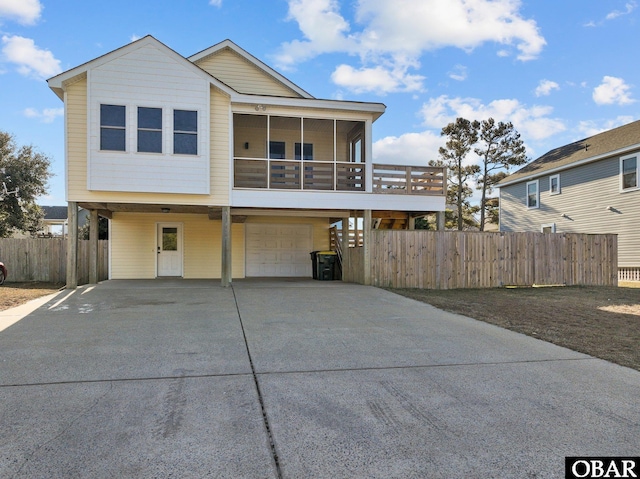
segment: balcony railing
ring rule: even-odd
[[[373,189],[374,193],[395,194],[423,195],[434,196],[444,196],[446,193],[446,169],[439,167],[428,167],[373,164]]]
[[[297,190],[341,191],[358,191],[362,192],[366,190],[365,167],[364,163],[285,160],[234,158],[234,188]],[[373,168],[373,192],[378,193],[444,196],[446,183],[445,171],[443,168],[387,165],[375,164]]]

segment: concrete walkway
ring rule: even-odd
[[[19,478],[119,477],[338,478],[564,477],[564,456],[638,456],[640,421],[640,373],[373,288],[337,282],[242,280],[225,289],[216,281],[112,281],[56,295],[32,313],[0,332],[0,477]]]

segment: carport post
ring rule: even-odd
[[[344,281],[346,277],[346,273],[348,268],[350,268],[349,257],[349,246],[350,242],[349,233],[349,223],[350,217],[345,217],[347,218],[342,218],[342,237],[341,239],[342,263],[341,267],[342,271],[342,280]]]
[[[232,279],[231,258],[231,221],[230,206],[222,206],[222,247],[221,270],[221,284],[224,288],[230,286]]]
[[[440,211],[436,212],[436,224],[437,222],[436,229],[439,231],[444,231],[445,227],[445,212],[443,211]]]
[[[372,228],[372,211],[370,209],[364,210],[363,233],[363,251],[364,259],[363,263],[364,273],[364,285],[372,285],[371,268],[371,250]]]
[[[90,225],[89,233],[90,247],[89,270],[89,284],[97,284],[98,280],[98,247],[99,233],[98,210],[90,210]]]
[[[78,285],[78,276],[77,267],[78,261],[77,257],[78,251],[78,206],[76,202],[68,202],[68,230],[67,253],[66,289],[76,289]]]

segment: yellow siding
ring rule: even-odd
[[[330,225],[328,218],[298,217],[266,217],[255,216],[253,217],[248,217],[246,221],[248,223],[261,223],[284,224],[310,224],[313,228],[313,251],[328,250],[330,247],[329,231]]]
[[[118,202],[154,204],[225,205],[229,205],[229,110],[230,100],[226,95],[215,89],[211,88],[210,143],[211,167],[211,195],[203,195],[91,191],[87,190],[87,80],[82,80],[67,86],[66,114],[67,118],[67,181],[69,201],[106,202]]]
[[[156,274],[157,248],[157,223],[182,223],[184,279],[212,279],[221,277],[221,221],[211,221],[204,215],[179,214],[114,213],[111,223],[111,279],[145,279],[154,278]],[[242,224],[232,224],[232,275],[235,279],[244,277],[244,228]]]
[[[230,154],[229,150],[230,120],[230,101],[227,96],[215,88],[210,88],[210,130],[211,180],[211,204],[224,205],[230,205],[229,193],[230,181]]]
[[[225,49],[201,60],[195,63],[200,67],[232,88],[241,93],[275,96],[292,97],[301,97],[298,94],[257,67],[241,57],[229,49]]]
[[[66,145],[66,157],[67,179],[68,197],[69,201],[76,201],[81,198],[82,191],[86,191],[87,181],[87,80],[83,79],[68,86],[66,92],[66,102],[65,106],[67,126],[66,131],[67,138]]]

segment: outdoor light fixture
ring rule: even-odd
[[[247,150],[249,149],[249,142],[245,142],[244,145],[244,149]]]
[[[161,212],[164,213],[168,213],[170,212],[170,208],[161,208]]]

